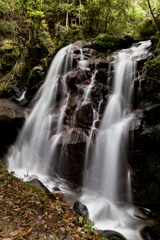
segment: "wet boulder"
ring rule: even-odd
[[[101,114],[104,110],[106,105],[106,102],[108,98],[110,95],[110,87],[108,87],[108,86],[98,82],[99,81],[95,81],[95,83],[91,90],[90,99],[92,100],[93,106],[97,111],[99,106],[100,108],[100,112]]]
[[[44,185],[41,181],[35,178],[27,182],[28,183],[38,187],[42,189],[46,194],[50,195],[50,192]]]
[[[78,214],[81,216],[82,216],[86,219],[90,218],[89,217],[89,213],[87,207],[79,201],[76,201],[73,206],[73,210]]]
[[[155,235],[157,234],[153,231],[152,227],[147,226],[143,228],[140,230],[140,233],[143,239],[146,240],[158,240],[159,238]]]
[[[58,79],[57,83],[57,87],[56,90],[55,88],[56,92],[53,92],[54,97],[56,97],[56,101],[59,101],[67,97],[67,93],[64,85],[63,78],[61,75]]]
[[[76,120],[78,125],[83,124],[89,126],[91,126],[93,121],[93,109],[91,104],[89,103],[88,103],[81,105],[81,106],[76,112]]]
[[[88,77],[89,76],[86,76],[90,74],[89,70],[88,72],[85,70],[79,67],[77,68],[78,74],[77,79],[77,83],[81,83],[86,81]]]
[[[82,179],[84,168],[86,143],[88,139],[88,137],[86,134],[85,130],[82,130],[82,128],[75,128],[77,127],[72,128],[67,126],[62,125],[62,134],[58,136],[57,145],[55,146],[53,160],[51,163],[52,166],[58,174],[62,178],[79,185],[82,184]]]
[[[106,239],[112,240],[116,239],[121,240],[128,240],[120,233],[115,231],[109,230],[98,230],[98,232],[100,236],[104,236],[108,238]]]
[[[21,127],[23,125],[25,118],[25,113],[23,108],[22,108],[17,104],[9,100],[5,99],[0,99],[0,121],[9,122],[10,122],[15,125]]]
[[[66,79],[66,83],[70,90],[76,90],[77,89],[76,85],[77,81],[78,73],[77,71],[72,71],[68,73]]]

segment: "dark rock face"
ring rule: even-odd
[[[106,239],[112,240],[116,239],[119,240],[127,240],[123,235],[115,231],[107,230],[98,230],[98,233],[103,236],[106,236],[108,238]]]
[[[140,233],[143,239],[146,240],[158,240],[159,238],[158,234],[157,234],[155,230],[154,232],[154,226],[152,227],[147,226],[143,228],[140,230]]]
[[[72,90],[76,90],[76,85],[75,85],[77,80],[77,76],[78,72],[76,71],[74,72],[70,72],[67,74],[66,81],[67,86]]]
[[[100,82],[101,83],[106,84],[107,80],[107,75],[108,69],[106,68],[101,68],[97,71],[96,76],[96,80]]]
[[[159,163],[160,165],[159,156],[160,133],[160,124],[156,125],[152,125],[154,126],[146,125],[144,126],[143,130],[140,134],[135,141],[135,162],[134,162],[136,165],[134,169],[134,173],[137,179],[138,186],[134,181],[133,188],[134,193],[135,191],[134,197],[134,201],[138,204],[142,206],[151,208],[152,209],[160,210],[159,206],[160,196],[160,180],[159,175],[160,177]]]
[[[76,115],[77,123],[78,125],[83,124],[89,126],[91,126],[93,121],[93,109],[91,104],[89,103],[83,105],[76,111]]]
[[[87,220],[89,217],[89,213],[87,207],[79,201],[76,201],[73,206],[73,210],[81,216],[84,216]]]
[[[53,166],[53,167],[60,177],[64,178],[79,185],[82,184],[82,177],[84,165],[85,155],[85,149],[87,138],[86,133],[80,128],[73,128],[70,133],[71,134],[67,134],[67,132],[64,132],[63,136],[62,136],[57,145],[56,153],[54,157]]]
[[[149,103],[147,104],[146,104],[144,109],[144,113],[146,116],[148,123],[152,125],[152,124],[156,124],[160,123],[160,103],[152,104],[153,103]]]
[[[5,99],[0,99],[0,152],[1,158],[3,154],[3,150],[5,153],[7,149],[10,144],[14,141],[18,134],[18,128],[20,129],[22,126],[25,120],[25,113],[24,108],[21,107],[17,104],[12,102],[12,101]]]

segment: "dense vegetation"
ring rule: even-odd
[[[35,0],[37,1],[29,0],[0,0],[0,35],[5,38],[10,36],[21,44],[21,48],[34,46],[37,44],[42,44],[49,50],[55,44],[65,40],[66,41],[90,37],[96,37],[100,33],[106,33],[119,36],[129,34],[133,34],[138,23],[142,21],[146,17],[151,17],[151,13],[148,4],[148,0],[93,0],[65,0],[61,1],[57,0]],[[151,6],[154,14],[159,19],[160,2],[157,0],[152,0]],[[71,19],[76,18],[77,24],[71,25]],[[53,45],[51,39],[55,41]]]
[[[44,72],[49,65],[56,51],[64,45],[74,41],[89,38],[96,38],[97,50],[106,54],[116,49],[121,47],[121,36],[128,36],[138,40],[147,39],[154,35],[159,35],[160,17],[160,2],[156,0],[130,0],[65,0],[61,1],[57,0],[0,0],[0,89],[0,97],[5,90],[10,89],[17,85],[17,79],[21,85],[25,82],[24,86],[29,84],[32,88],[40,81],[41,77],[36,78],[37,71]],[[37,65],[38,69],[34,69]],[[35,89],[33,95],[37,89]]]

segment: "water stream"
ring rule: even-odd
[[[70,95],[65,89],[67,88],[65,82],[67,72],[71,71],[73,60],[73,49],[71,45],[61,49],[52,62],[50,69],[45,82],[37,95],[38,100],[35,105],[31,113],[27,118],[25,123],[14,146],[11,147],[8,154],[9,170],[14,170],[16,175],[28,180],[34,173],[51,191],[53,187],[58,185],[61,190],[71,202],[78,200],[86,204],[89,210],[89,216],[95,223],[97,229],[108,229],[115,230],[123,234],[129,240],[137,240],[141,239],[139,231],[145,224],[143,217],[130,203],[131,199],[130,173],[126,153],[126,147],[128,136],[127,129],[129,124],[135,117],[132,112],[132,108],[134,81],[136,74],[136,61],[140,58],[144,58],[151,41],[146,42],[142,42],[137,46],[132,46],[130,49],[122,50],[114,55],[114,61],[110,64],[114,65],[113,95],[110,96],[106,107],[96,139],[94,152],[89,156],[89,149],[94,131],[97,131],[95,124],[99,119],[99,111],[102,101],[99,104],[98,111],[93,110],[93,122],[89,136],[85,135],[83,137],[88,139],[86,144],[85,165],[89,170],[84,179],[84,187],[79,192],[69,189],[61,178],[56,178],[57,174],[53,169],[53,177],[49,177],[48,167],[53,160],[57,153],[58,142],[62,142],[62,145],[59,162],[63,160],[63,150],[67,141],[71,141],[71,135],[74,130],[74,116],[71,120],[70,125],[64,128],[63,123],[66,110]],[[86,87],[84,99],[82,104],[88,103],[91,90],[94,85],[97,69],[91,78],[91,84]],[[80,49],[81,55],[79,66],[84,69],[87,67],[83,55],[82,49]],[[126,179],[125,184],[121,185],[120,167],[123,166],[123,175]],[[59,107],[55,110],[52,106],[58,102],[56,98],[61,99]],[[125,195],[125,201],[121,201],[120,197],[123,188]],[[58,92],[58,84],[61,84],[63,91]],[[71,142],[77,141],[75,133],[75,137]],[[53,133],[53,126],[55,126],[55,132]]]

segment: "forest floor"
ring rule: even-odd
[[[100,237],[90,221],[86,221],[83,217],[81,217],[68,206],[64,199],[62,195],[59,195],[59,198],[52,194],[49,198],[41,189],[25,183],[14,177],[12,173],[9,173],[4,164],[0,160],[0,239],[6,240],[25,239],[37,239],[41,240],[50,239],[60,240],[85,239],[90,239],[94,240],[101,239],[107,239],[104,237]]]

